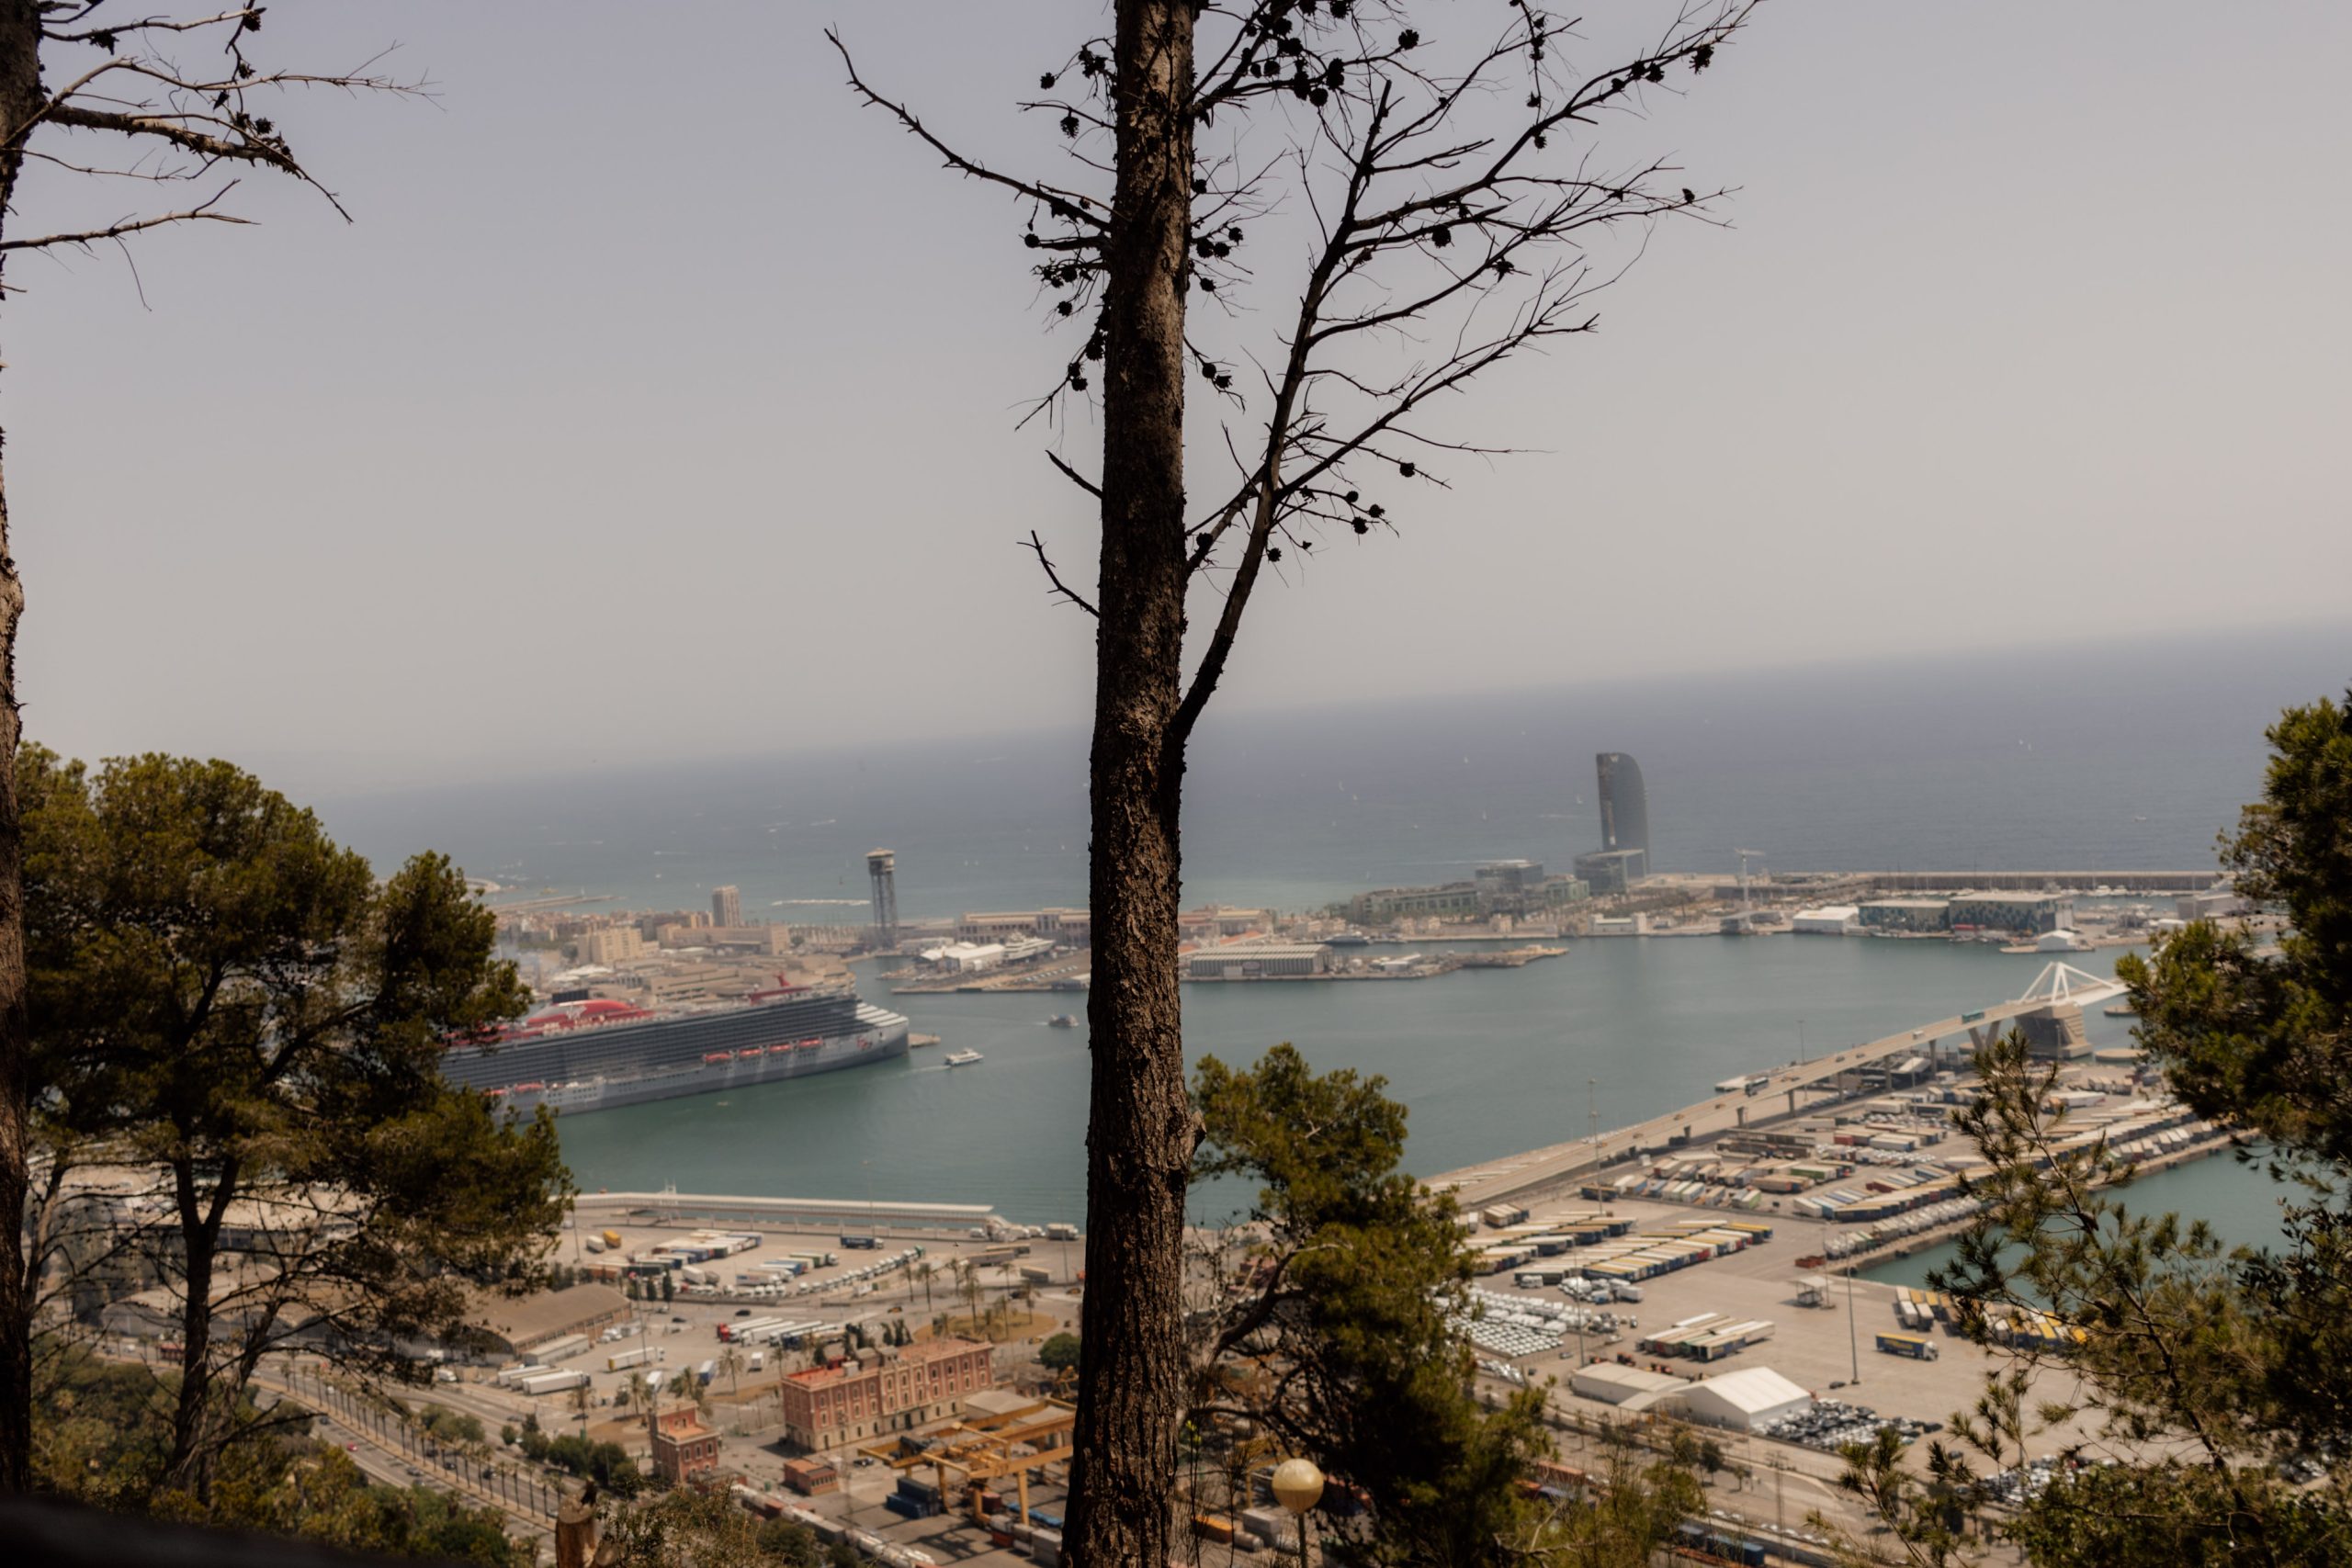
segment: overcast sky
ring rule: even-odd
[[[85,757],[156,748],[233,757],[302,792],[1075,722],[1088,705],[1090,625],[1049,603],[1017,539],[1036,525],[1091,579],[1085,501],[1045,464],[1046,440],[1091,468],[1096,429],[1014,433],[1015,411],[1071,349],[1045,330],[1010,201],[958,181],[847,91],[820,28],[838,23],[869,70],[990,159],[1066,175],[1056,134],[1010,107],[1107,16],[1103,4],[478,5],[272,6],[261,56],[316,70],[400,44],[388,69],[433,81],[431,103],[302,98],[277,117],[356,223],[284,182],[250,176],[231,199],[263,225],[157,234],[121,255],[12,261],[5,314],[8,502],[29,597],[20,674],[31,737]],[[1402,536],[1348,541],[1258,602],[1229,688],[1235,704],[1295,705],[1346,684],[1424,693],[1931,650],[1974,659],[2151,629],[2346,616],[2352,573],[2352,213],[2341,197],[2352,156],[2352,6],[1780,0],[1689,94],[1602,128],[1611,161],[1668,153],[1701,186],[1736,186],[1726,230],[1668,223],[1602,301],[1602,333],[1510,370],[1448,415],[1455,431],[1533,450],[1411,497]],[[10,231],[129,209],[143,190],[77,191],[45,169],[29,177]],[[1495,27],[1500,0],[1422,6],[1425,33]],[[1262,250],[1266,307],[1277,308],[1284,258]]]

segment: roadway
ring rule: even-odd
[[[1679,1137],[1693,1145],[1743,1127],[1761,1127],[1804,1112],[1800,1096],[1826,1094],[1842,1099],[1848,1091],[1836,1082],[1844,1075],[1930,1050],[1944,1037],[1965,1034],[1974,1041],[1987,1041],[2000,1026],[2054,1004],[2052,995],[2032,995],[1945,1019],[1761,1075],[1770,1081],[1754,1094],[1721,1094],[1642,1122],[1433,1177],[1432,1188],[1453,1190],[1465,1213],[1510,1199],[1546,1192],[1590,1174],[1631,1150],[1656,1151]],[[2123,993],[2120,982],[2093,980],[2088,985],[2070,985],[2055,1001],[2089,1005]]]
[[[315,1413],[322,1440],[341,1444],[367,1476],[392,1486],[432,1485],[494,1508],[536,1537],[550,1534],[555,1492],[537,1478],[477,1454],[456,1455],[447,1445],[433,1444],[433,1454],[422,1431],[372,1403],[361,1401],[342,1389],[295,1369],[257,1368],[253,1381]],[[457,1406],[445,1387],[437,1384],[428,1397]],[[494,1445],[496,1427],[485,1420],[486,1433]]]

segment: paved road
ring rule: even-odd
[[[472,1457],[445,1464],[424,1457],[418,1434],[411,1432],[412,1445],[402,1443],[400,1426],[388,1416],[381,1422],[355,1417],[337,1398],[311,1375],[265,1369],[256,1371],[254,1381],[317,1412],[323,1417],[322,1439],[345,1445],[364,1472],[390,1485],[433,1484],[498,1509],[517,1525],[539,1536],[550,1533],[550,1516],[538,1511],[539,1498],[552,1506],[553,1492],[535,1476],[513,1476],[510,1486],[486,1484],[478,1474],[485,1461]]]

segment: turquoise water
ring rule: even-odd
[[[1977,945],[1789,937],[1598,939],[1572,944],[1569,955],[1515,970],[1467,971],[1425,981],[1195,985],[1185,988],[1188,1052],[1245,1061],[1280,1041],[1296,1043],[1315,1066],[1381,1074],[1410,1111],[1408,1165],[1425,1175],[1586,1134],[1589,1100],[1606,1130],[1702,1099],[1722,1077],[1797,1058],[1852,1044],[2018,995],[2046,961]],[[906,996],[887,1000],[945,1044],[881,1066],[566,1119],[560,1129],[566,1156],[583,1187],[865,1199],[987,1202],[1030,1224],[1081,1218],[1087,1081],[1085,1030],[1051,1030],[1044,1021],[1079,998],[1035,994]],[[986,1054],[983,1065],[951,1071],[939,1065],[943,1051],[969,1046]],[[2096,1042],[2120,1043],[2128,1025],[2093,1013]]]
[[[2272,1181],[2261,1168],[2243,1166],[2227,1152],[2189,1162],[2136,1179],[2120,1196],[2128,1211],[2140,1214],[2177,1213],[2187,1220],[2203,1220],[2226,1247],[2276,1246],[2283,1233],[2279,1201],[2301,1194]],[[1955,1259],[1955,1247],[1949,1241],[1861,1270],[1864,1278],[1913,1286],[1924,1285],[1928,1270],[1949,1267]]]

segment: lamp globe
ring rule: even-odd
[[[1305,1458],[1294,1458],[1283,1462],[1274,1470],[1272,1479],[1272,1489],[1278,1502],[1294,1516],[1302,1516],[1316,1506],[1323,1492],[1326,1478],[1316,1464]]]

